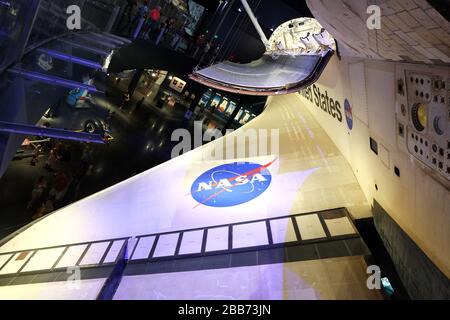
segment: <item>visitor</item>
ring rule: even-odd
[[[155,43],[157,44],[155,45],[159,45],[159,44],[162,40],[166,33],[168,29],[168,23],[164,23],[161,28],[158,36]]]
[[[86,145],[82,152],[81,161],[72,181],[72,185],[73,185],[75,192],[74,191],[75,200],[76,198],[77,200],[80,189],[81,184],[85,177],[87,176],[90,169],[92,165],[92,156],[93,152],[90,146]]]
[[[84,149],[81,158],[81,162],[80,167],[82,167],[85,172],[85,175],[88,175],[89,172],[93,165],[92,166],[93,156],[93,151],[89,145],[87,145]]]
[[[130,101],[130,95],[129,93],[125,93],[123,96],[121,106],[118,108],[121,110],[125,110],[127,108]]]
[[[181,39],[184,34],[184,27],[177,29],[174,33],[171,44],[171,46],[175,51],[179,49],[178,48],[181,42]]]
[[[130,26],[129,33],[131,32],[131,28],[138,22],[138,23],[135,30],[133,34],[133,38],[136,39],[140,33],[143,26],[145,22],[149,12],[149,8],[146,2],[144,1],[141,3],[139,3],[136,15],[132,22]]]
[[[47,187],[47,181],[45,177],[41,175],[35,183],[31,194],[31,198],[27,205],[27,209],[32,209],[41,199]]]
[[[200,59],[199,63],[200,65],[204,62],[208,61],[208,56],[212,47],[212,41],[209,41],[205,43],[203,49],[203,53]],[[205,64],[206,66],[206,63]]]
[[[44,167],[47,170],[51,172],[53,172],[56,170],[54,169],[57,163],[60,158],[56,148],[52,148],[50,151],[49,156]]]
[[[206,37],[203,35],[201,35],[197,37],[196,44],[196,48],[194,53],[193,54],[193,58],[196,59],[197,57],[198,52],[200,52],[200,50],[206,43]]]
[[[170,18],[167,22],[167,31],[165,37],[165,43],[166,43],[170,45],[171,43],[171,41],[175,35],[177,30],[176,27],[176,21],[174,18]]]
[[[115,111],[111,110],[109,110],[107,115],[105,119],[106,122],[110,122],[114,119],[115,113]]]
[[[144,34],[144,39],[149,39],[150,35],[151,32],[158,27],[161,16],[161,6],[157,6],[151,10],[150,11],[146,22],[147,26],[146,25],[147,30]]]
[[[127,0],[127,4],[124,10],[123,19],[119,24],[118,31],[119,33],[123,33],[127,28],[130,28],[131,20],[133,16],[133,12],[135,11],[136,5],[136,1],[134,0]],[[121,23],[124,21],[125,21],[125,23]],[[124,25],[123,26],[123,27],[120,26]]]
[[[38,209],[36,213],[32,216],[32,220],[36,220],[54,211],[54,206],[55,198],[53,197],[49,197],[48,199],[44,201],[40,207]]]
[[[63,198],[65,194],[66,193],[71,181],[70,177],[64,172],[61,171],[54,175],[54,180],[52,189],[50,191],[49,195],[55,198],[55,200],[59,200]]]
[[[41,154],[43,153],[43,149],[41,145],[37,145],[33,152],[32,158],[30,162],[31,167],[32,166],[36,166],[37,162],[38,164],[39,159],[38,159]]]
[[[192,106],[196,101],[195,102],[196,98],[196,97],[195,93],[192,93],[190,96],[190,104],[191,108]]]
[[[152,9],[149,13],[149,18],[154,22],[159,22],[161,15],[161,8],[160,6],[156,6],[156,7]]]

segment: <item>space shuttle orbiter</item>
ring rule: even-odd
[[[314,85],[300,91],[301,100],[312,113],[348,161],[365,195],[372,207],[375,224],[392,258],[405,287],[412,298],[449,298],[450,254],[446,248],[450,243],[450,98],[450,24],[444,7],[433,1],[321,1],[307,0],[308,6],[315,17],[337,41],[342,59],[334,57],[320,79]],[[338,101],[344,115],[342,121],[336,117],[324,106],[327,99]]]

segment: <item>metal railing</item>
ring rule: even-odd
[[[257,220],[226,224],[186,230],[176,231],[170,231],[163,233],[158,233],[136,236],[137,241],[132,249],[129,260],[130,263],[149,261],[155,261],[171,259],[213,255],[240,252],[252,250],[261,250],[280,247],[304,245],[314,243],[355,238],[359,237],[359,233],[353,224],[346,208],[338,208],[323,211],[276,217]],[[239,246],[235,238],[236,232],[236,228],[247,228],[250,230],[249,226],[261,223],[265,224],[265,228],[260,228],[258,235],[260,237],[265,234],[267,242],[262,241],[253,245],[245,246]],[[298,224],[296,218],[309,215],[317,215],[323,230],[323,236],[317,238],[307,239],[301,234],[301,229]],[[339,214],[348,219],[353,231],[344,235],[332,235],[325,221],[325,215],[330,213]],[[212,230],[223,229],[227,229],[228,234],[226,248],[219,250],[208,250],[208,244],[209,239],[208,235]],[[201,245],[198,246],[197,252],[185,254],[180,251],[184,235],[191,232],[202,232],[202,238]],[[292,239],[274,240],[275,234],[271,226],[274,221],[284,219],[293,228],[294,234]],[[162,236],[173,236],[177,238],[176,245],[173,249],[173,253],[165,256],[156,256],[155,253]],[[145,258],[136,257],[136,252],[140,249],[140,243],[143,243],[143,239],[147,239],[148,243],[146,245],[148,254]],[[142,257],[142,250],[140,254]]]
[[[283,216],[190,229],[149,234],[132,237],[126,237],[31,249],[0,253],[0,278],[7,277],[56,272],[75,267],[84,268],[94,268],[110,266],[123,270],[126,263],[143,263],[192,257],[199,257],[283,247],[304,245],[323,242],[359,238],[359,233],[353,224],[346,208],[336,208],[322,211]],[[320,229],[317,236],[311,237],[305,237],[302,233],[302,226],[297,222],[297,218],[301,218],[307,216],[316,216]],[[347,218],[351,231],[344,234],[333,235],[328,228],[326,221],[331,216],[342,218]],[[184,239],[189,233],[199,233],[201,240],[193,243],[198,248],[187,253],[181,250]],[[117,283],[117,277],[121,277],[122,272],[116,271],[111,273],[111,278],[106,286],[113,288]],[[272,229],[280,219],[287,229],[283,232],[281,241],[279,236],[280,230]],[[210,239],[210,235],[220,229],[224,231],[225,237]],[[109,296],[110,289],[105,289],[105,295]],[[248,239],[242,239],[242,234],[248,235]],[[294,234],[288,234],[289,227]],[[49,256],[44,253],[54,252]],[[39,263],[47,266],[39,267]],[[245,243],[249,239],[251,243]]]
[[[0,277],[7,277],[31,274],[55,272],[66,270],[71,267],[88,268],[102,267],[115,265],[122,259],[121,255],[126,248],[129,237],[119,238],[78,243],[54,246],[0,253]],[[51,251],[56,254],[47,255]],[[70,264],[70,259],[74,262]],[[75,250],[75,248],[80,249],[82,250]]]

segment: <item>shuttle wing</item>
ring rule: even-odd
[[[24,228],[0,243],[0,278],[22,279],[31,272],[54,276],[79,267],[82,280],[80,287],[89,299],[95,298],[104,279],[110,276],[110,267],[117,266],[117,261],[130,260],[125,270],[131,270],[135,262],[141,265],[162,259],[176,259],[190,255],[211,257],[219,252],[237,252],[244,249],[271,248],[283,243],[323,242],[358,238],[350,219],[341,208],[345,206],[354,217],[365,217],[370,211],[370,207],[348,163],[305,106],[298,94],[272,97],[261,115],[236,131],[123,182],[61,209]],[[66,282],[57,283],[41,278],[42,283],[34,283],[20,292],[18,296],[38,299],[54,297],[54,292],[62,291],[70,299],[79,298],[78,291],[65,290]],[[146,292],[154,292],[151,286],[160,282],[144,281],[146,288],[132,284],[134,277],[125,275],[115,298],[132,298],[133,293],[141,299]],[[0,284],[0,298],[16,296],[15,287]],[[290,266],[280,265],[277,273],[282,278]],[[208,293],[199,285],[198,293],[190,293],[194,297]],[[267,277],[255,278],[256,285],[265,284]],[[95,270],[97,279],[88,278],[89,270]],[[240,135],[247,135],[242,146],[238,141]],[[214,295],[221,294],[223,289],[212,288]],[[251,137],[255,131],[259,137],[257,144]],[[254,145],[260,146],[256,154],[251,150]],[[230,283],[230,287],[240,290],[238,284]],[[240,154],[239,147],[244,147],[245,154]],[[267,224],[272,225],[269,237]],[[295,224],[300,230],[296,236]],[[180,282],[172,278],[172,284]]]

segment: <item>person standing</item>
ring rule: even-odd
[[[134,9],[136,5],[136,1],[134,0],[127,0],[127,4],[124,10],[124,14],[123,15],[124,19],[119,23],[118,32],[121,33],[130,25],[133,14]],[[124,24],[121,22],[125,21],[125,23]]]
[[[140,17],[140,13],[142,6],[143,5],[139,2],[134,6],[130,19],[130,21],[127,26],[128,27],[127,31],[127,35],[130,35],[132,31],[132,29],[135,24],[139,19]]]
[[[184,33],[184,27],[182,27],[175,31],[174,35],[172,39],[171,46],[175,51],[177,50],[181,41],[180,41]]]
[[[161,7],[159,6],[157,6],[151,10],[149,14],[150,19],[155,22],[159,22],[161,15]]]
[[[59,156],[56,148],[52,148],[54,149],[51,149],[49,156],[45,165],[44,168],[49,171],[54,172],[54,168],[56,164],[59,159]]]
[[[126,93],[123,96],[122,102],[120,108],[118,109],[123,110],[127,108],[130,101],[130,94]]]
[[[171,18],[166,21],[166,32],[163,36],[163,40],[166,45],[170,46],[177,30],[176,27],[176,20],[173,18]]]
[[[81,170],[85,172],[85,175],[89,175],[88,174],[91,169],[93,165],[92,163],[93,161],[93,151],[89,145],[85,145],[87,146],[83,149],[83,152],[81,158],[81,162],[80,167],[84,170]]]
[[[54,197],[49,197],[49,198],[45,200],[32,217],[32,220],[35,220],[40,218],[54,211],[54,207],[55,199]]]
[[[209,41],[205,43],[203,49],[203,53],[200,59],[199,64],[200,65],[206,60],[207,60],[208,55],[212,47],[212,41]]]
[[[165,20],[167,21],[163,23],[156,41],[156,45],[160,45],[159,44],[163,39],[165,35],[168,31],[169,25],[170,27],[169,20]]]
[[[137,38],[141,32],[142,27],[144,24],[146,20],[149,13],[149,8],[147,2],[144,1],[138,5],[138,11],[134,19],[131,24],[131,28],[132,27],[138,22],[138,23],[134,32],[133,33],[133,39]]]
[[[188,102],[190,94],[191,93],[187,90],[186,90],[183,96],[183,100],[186,102]]]
[[[42,177],[39,177],[34,186],[32,191],[31,198],[27,205],[27,209],[31,209],[36,206],[38,202],[42,197],[47,187],[47,181],[44,176],[40,176]]]
[[[147,20],[147,29],[145,33],[144,34],[144,39],[148,39],[151,32],[158,27],[159,22],[161,17],[161,8],[160,6],[156,6],[156,7],[151,10],[150,11]]]
[[[55,200],[60,200],[65,194],[69,186],[71,180],[70,177],[63,172],[61,171],[56,174],[54,179],[54,183],[52,188],[49,194],[50,196],[55,198]]]
[[[32,159],[31,158],[30,165],[35,167],[39,160],[39,156],[43,153],[43,149],[41,145],[38,145],[33,152]]]
[[[92,161],[92,155],[93,151],[89,145],[86,145],[84,149],[83,150],[80,163],[78,168],[72,181],[73,186],[74,184],[75,192],[75,197],[77,200],[79,193],[81,184],[88,173],[90,169]]]
[[[193,58],[196,59],[198,53],[205,44],[206,43],[206,39],[204,35],[199,35],[196,41],[196,48],[194,53],[193,54]]]

